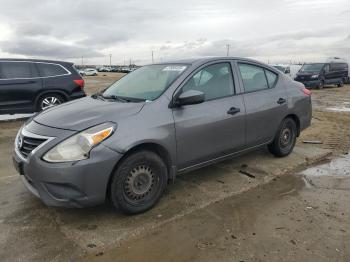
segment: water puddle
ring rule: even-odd
[[[326,108],[326,110],[336,112],[350,112],[350,107],[346,107],[345,106],[341,107],[330,107]]]
[[[338,158],[333,159],[331,162],[306,169],[301,174],[308,177],[332,176],[350,176],[350,154],[347,154],[342,156]]]

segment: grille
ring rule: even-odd
[[[24,157],[26,157],[36,148],[41,144],[46,141],[48,140],[46,139],[29,137],[27,136],[21,136],[22,142],[19,148],[19,150]]]

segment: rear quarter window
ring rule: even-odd
[[[57,64],[53,64],[37,63],[37,65],[40,75],[43,77],[57,76],[69,74],[69,73],[66,69],[61,66]]]
[[[268,70],[265,70],[266,75],[269,87],[271,88],[274,87],[277,81],[277,74],[272,72]]]

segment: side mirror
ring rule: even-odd
[[[204,93],[196,90],[189,90],[184,92],[176,99],[176,100],[174,104],[176,106],[190,105],[194,104],[198,104],[204,102],[205,98],[205,97]]]

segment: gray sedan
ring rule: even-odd
[[[142,212],[154,206],[160,198],[169,181],[174,181],[177,174],[186,172],[265,146],[277,157],[284,157],[291,153],[301,131],[308,127],[311,121],[311,101],[310,92],[301,83],[295,82],[273,67],[249,59],[224,57],[187,60],[144,66],[127,75],[102,92],[46,110],[31,119],[20,129],[16,138],[13,158],[14,164],[27,188],[49,206],[79,207],[97,205],[109,199],[113,206],[127,213],[133,214]]]

